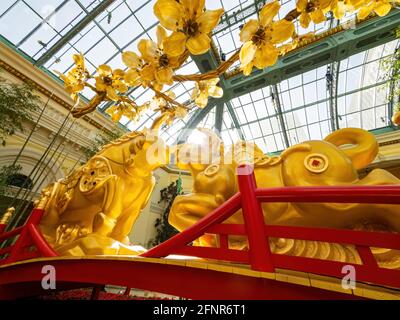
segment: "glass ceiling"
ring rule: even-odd
[[[66,44],[44,63],[43,67],[51,72],[55,70],[65,73],[72,67],[72,54],[80,52],[84,53],[89,71],[94,74],[96,66],[106,63],[115,68],[124,68],[120,53],[128,50],[137,51],[137,44],[140,39],[147,38],[155,39],[156,18],[153,13],[154,0],[116,0],[93,20],[71,38]],[[38,60],[74,27],[85,19],[102,1],[98,0],[0,0],[0,26],[1,36],[34,60]],[[398,44],[397,40],[340,61],[339,83],[337,100],[339,119],[339,127],[359,127],[370,130],[389,126],[389,113],[387,101],[388,89],[381,77],[380,62],[384,57],[393,54]],[[321,139],[331,132],[328,95],[326,76],[328,66],[324,66],[283,81],[277,85],[287,137],[290,145],[311,139]],[[274,152],[287,148],[279,116],[273,101],[270,87],[266,87],[224,103],[224,109],[221,135],[227,146],[241,137],[227,108],[231,108],[240,125],[240,130],[246,140],[253,140],[266,152]],[[255,17],[265,1],[255,0],[207,0],[206,4],[208,9],[224,8],[225,12],[218,27],[214,30],[213,39],[219,52],[229,57],[240,45],[239,36],[240,27],[247,20]],[[168,128],[163,128],[161,135],[170,144],[175,142],[178,136],[196,111],[192,109],[185,118],[177,120]],[[179,102],[184,103],[189,101],[193,83],[185,82],[173,85],[170,89],[174,91]],[[123,117],[120,123],[130,130],[137,130],[149,125],[156,115],[150,111],[135,124]],[[151,99],[154,94],[149,90],[138,88],[129,93],[139,105]],[[199,122],[198,127],[215,128],[215,107]],[[320,32],[329,29],[332,23],[328,21],[306,29],[297,30],[300,35],[312,31]],[[187,63],[179,70],[180,74],[198,73],[199,70],[193,60],[188,59]],[[280,18],[295,7],[295,0],[281,0]],[[89,100],[94,94],[88,89],[81,94]],[[110,104],[104,102],[100,109],[104,111]],[[349,20],[353,16],[346,16],[343,20]]]

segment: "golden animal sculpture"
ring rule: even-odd
[[[48,198],[44,206],[45,212],[40,224],[40,228],[46,239],[60,255],[127,254],[138,254],[135,248],[129,245],[128,235],[141,211],[148,201],[155,184],[155,179],[152,174],[153,170],[167,163],[169,152],[163,141],[157,137],[153,130],[146,129],[142,132],[130,132],[104,147],[84,165],[67,177],[47,186],[42,192],[42,199]],[[152,129],[157,129],[165,119],[165,115],[154,122]]]
[[[268,157],[255,145],[242,141],[237,143],[224,153],[222,143],[219,149],[221,153],[214,163],[205,164],[194,157],[188,157],[187,150],[194,149],[194,146],[178,146],[176,159],[179,168],[191,170],[194,179],[192,193],[176,197],[169,216],[169,223],[182,232],[195,223],[237,192],[235,173],[238,165],[245,162],[254,164],[254,171],[258,188],[292,186],[351,186],[400,184],[400,180],[383,169],[376,169],[360,180],[357,170],[364,168],[372,162],[378,153],[378,145],[373,134],[361,129],[348,128],[339,130],[329,135],[322,141],[309,141],[290,147],[278,157]],[[315,203],[263,203],[264,219],[266,224],[338,228],[395,232],[400,232],[400,207],[395,205]],[[360,263],[360,259],[353,246],[326,243],[322,242],[287,239],[270,239],[271,251],[278,253]],[[394,250],[374,249],[373,251],[380,265],[392,268],[400,268],[400,253]],[[217,241],[214,236],[207,235],[200,238],[196,245],[215,246]],[[247,246],[246,241],[237,237],[230,237],[230,247],[241,249]],[[237,212],[225,223],[243,223],[242,212]],[[210,132],[206,132],[215,145],[219,139]]]

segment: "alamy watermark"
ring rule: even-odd
[[[56,270],[54,266],[50,265],[44,265],[42,268],[41,273],[44,274],[43,279],[42,277],[41,285],[44,290],[48,290],[52,289],[52,290],[56,289]]]

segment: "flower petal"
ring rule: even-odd
[[[153,65],[148,64],[142,68],[141,73],[141,77],[145,80],[150,81],[154,80],[155,69]]]
[[[246,76],[250,75],[252,71],[253,67],[253,62],[250,63],[245,66],[243,68],[242,66],[243,74]]]
[[[122,69],[115,69],[112,73],[112,78],[115,79],[120,79],[124,77],[125,73]]]
[[[125,93],[128,89],[127,85],[122,81],[118,80],[117,81],[113,81],[112,87],[117,90],[117,91],[121,93]]]
[[[256,45],[254,45],[251,41],[247,41],[242,47],[240,51],[239,58],[240,56],[241,66],[243,67],[250,63],[254,59],[257,49]]]
[[[353,10],[356,10],[365,5],[365,0],[350,0],[348,1],[350,6],[353,7]]]
[[[138,71],[134,69],[129,69],[125,74],[124,79],[127,84],[131,86],[136,86],[140,85],[141,81],[140,80],[140,75]]]
[[[111,119],[113,122],[117,122],[121,119],[122,115],[122,110],[119,109],[117,110],[116,111],[112,113],[111,118]]]
[[[203,11],[205,3],[205,0],[181,0],[181,2],[188,17],[192,19],[195,19],[201,15]]]
[[[346,10],[346,5],[341,1],[337,1],[337,3],[335,7],[334,7],[332,11],[334,15],[335,19],[342,19],[345,14]]]
[[[195,86],[194,87],[191,95],[191,99],[193,99],[193,100],[197,98],[200,93],[199,86],[197,82],[195,82]]]
[[[159,20],[161,25],[165,28],[169,30],[174,31],[179,27],[184,12],[182,7],[177,1],[173,0],[158,0],[155,4],[153,8],[154,13]]]
[[[267,43],[263,46],[258,49],[255,55],[254,64],[257,68],[262,69],[275,64],[278,58],[279,52],[273,45]]]
[[[202,33],[209,34],[216,26],[219,22],[221,16],[224,12],[224,10],[223,9],[220,9],[216,10],[207,10],[203,13],[200,16],[196,21],[197,22],[199,27],[199,31]]]
[[[270,35],[271,37],[271,43],[280,43],[285,41],[290,38],[293,34],[295,30],[295,28],[293,22],[289,21],[283,19],[283,20],[278,21],[271,24],[271,28],[272,30]]]
[[[326,18],[322,10],[321,9],[317,9],[310,13],[311,20],[316,24],[324,22],[326,19]]]
[[[130,51],[127,51],[122,53],[122,58],[123,62],[127,67],[134,68],[138,68],[141,63],[141,61],[138,55],[134,52]]]
[[[95,77],[95,81],[96,81],[95,85],[97,90],[100,91],[104,91],[102,92],[106,91],[107,87],[107,86],[104,82],[102,78],[103,77]]]
[[[186,45],[191,54],[197,55],[202,54],[208,51],[210,47],[210,44],[211,40],[208,36],[208,35],[201,33],[200,33],[193,37],[189,37],[187,40]]]
[[[158,47],[161,48],[163,47],[163,42],[167,37],[167,33],[165,29],[162,26],[158,25],[157,28],[156,32],[157,42]]]
[[[174,57],[172,56],[168,56],[168,66],[174,69],[179,67],[180,65],[180,61],[179,56]]]
[[[258,20],[252,19],[251,19],[244,25],[240,32],[240,38],[241,42],[245,42],[249,41],[252,37],[257,31],[260,25],[259,24]]]
[[[163,84],[172,85],[173,83],[172,79],[173,73],[172,68],[163,68],[156,71],[155,77],[157,81]]]
[[[376,6],[374,10],[377,15],[381,17],[385,16],[389,13],[392,8],[392,7],[390,3],[386,3],[382,2]]]
[[[221,79],[217,77],[215,78],[214,78],[207,80],[207,84],[210,86],[215,86],[220,80]]]
[[[310,15],[308,13],[304,12],[300,15],[299,20],[301,27],[305,28],[309,28],[308,27],[311,21]]]
[[[116,92],[115,89],[110,86],[107,86],[107,90],[106,88],[107,93],[107,97],[112,100],[114,101],[118,101],[119,99],[119,97]]]
[[[308,0],[297,0],[296,4],[296,8],[298,12],[304,12],[306,9],[308,2]]]
[[[76,65],[79,66],[84,67],[84,55],[81,53],[77,54],[75,54],[73,55],[73,59]]]
[[[374,4],[371,4],[367,6],[361,8],[358,13],[357,16],[359,19],[364,19],[369,16],[369,15],[372,11],[374,8]]]
[[[195,100],[195,102],[199,108],[203,108],[207,106],[208,102],[208,98],[207,94],[201,93],[200,94]]]
[[[103,64],[98,67],[97,72],[100,76],[108,76],[112,74],[112,70],[111,67],[105,64]]]
[[[328,8],[332,2],[332,0],[319,0],[319,5],[318,7],[322,10]]]
[[[209,88],[208,93],[211,96],[217,98],[219,98],[223,96],[223,89],[221,87],[215,86],[211,88]]]
[[[263,7],[260,12],[259,15],[260,24],[265,27],[266,26],[272,22],[274,17],[278,14],[280,7],[280,5],[278,1],[274,1],[274,2],[268,4]]]
[[[141,39],[138,44],[138,48],[144,60],[148,61],[146,62],[154,63],[157,58],[157,46],[155,42],[149,39]]]
[[[184,33],[180,32],[173,32],[168,38],[164,40],[164,53],[171,56],[179,56],[185,52],[186,44],[186,36]]]

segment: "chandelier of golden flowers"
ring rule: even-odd
[[[205,0],[157,0],[153,8],[155,16],[160,20],[156,32],[156,42],[149,39],[140,40],[137,47],[139,53],[128,51],[122,53],[122,60],[127,70],[117,69],[113,70],[110,66],[104,64],[99,66],[93,77],[85,67],[84,55],[80,54],[73,55],[75,65],[66,75],[58,73],[64,83],[66,91],[70,94],[75,103],[72,113],[75,118],[93,111],[103,101],[110,101],[114,103],[106,111],[116,123],[124,116],[135,122],[147,110],[159,111],[169,117],[167,123],[171,123],[175,118],[183,118],[193,105],[203,109],[207,104],[209,96],[219,98],[223,96],[223,90],[218,86],[219,76],[227,71],[236,61],[240,59],[240,69],[245,76],[250,75],[254,67],[261,69],[274,65],[279,57],[296,48],[304,41],[313,37],[311,33],[301,36],[295,32],[294,21],[298,19],[301,28],[308,28],[311,22],[317,24],[326,20],[327,13],[331,12],[336,19],[340,19],[348,12],[356,12],[359,20],[363,20],[373,13],[379,16],[386,16],[395,4],[399,4],[400,0],[296,0],[296,7],[282,19],[275,19],[281,7],[278,0],[267,3],[258,14],[258,19],[252,19],[245,23],[240,32],[240,39],[243,44],[229,59],[223,62],[214,70],[203,74],[179,75],[175,73],[191,55],[205,54],[211,47],[211,32],[217,26],[224,10],[205,10]],[[189,106],[176,102],[174,93],[170,91],[162,92],[164,85],[171,85],[175,82],[183,82],[192,80],[195,84],[191,97],[192,102]],[[130,88],[140,86],[153,90],[155,95],[152,100],[139,106],[126,93]],[[76,108],[79,100],[79,94],[86,86],[97,94],[84,108]]]

